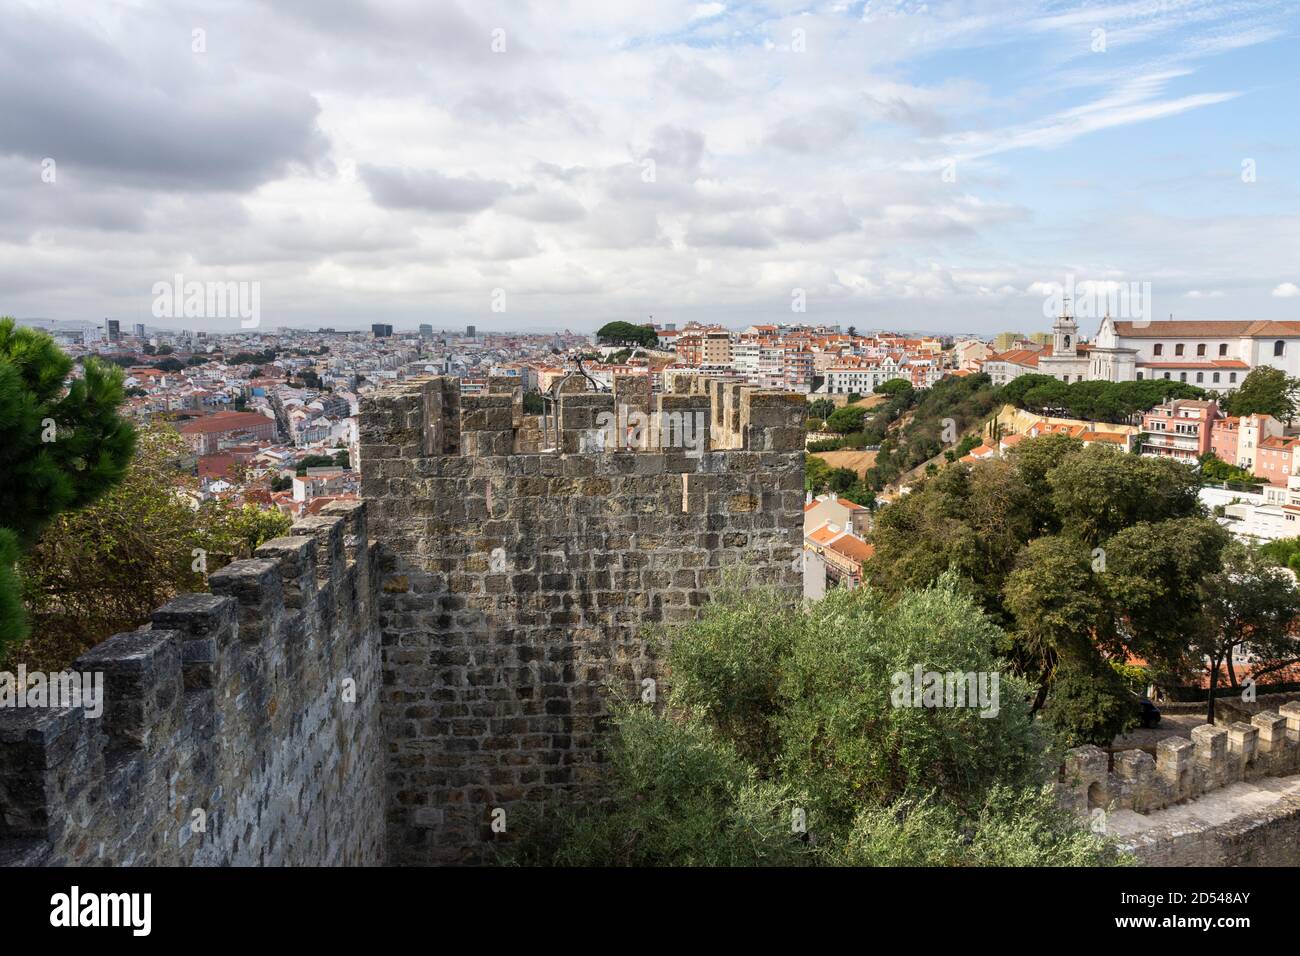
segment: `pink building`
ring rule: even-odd
[[[1217,419],[1212,426],[1212,449],[1217,457],[1223,461],[1234,465],[1239,457],[1240,437],[1240,418],[1236,416]]]
[[[1177,460],[1191,463],[1212,449],[1213,425],[1220,415],[1215,401],[1176,399],[1152,409],[1143,416],[1143,430],[1146,435],[1141,454],[1156,457],[1171,457]]]
[[[1271,437],[1280,437],[1283,433],[1283,424],[1265,413],[1239,417],[1235,416],[1217,419],[1213,425],[1212,447],[1215,453],[1221,460],[1253,472],[1262,442]]]
[[[1293,453],[1300,438],[1279,436],[1269,436],[1259,441],[1253,472],[1255,476],[1266,480],[1271,484],[1286,487],[1290,476],[1295,473]]]

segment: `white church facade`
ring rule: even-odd
[[[1070,316],[1061,316],[1054,322],[1052,344],[1039,350],[1026,349],[989,356],[984,367],[998,385],[1027,373],[1047,374],[1067,383],[1079,381],[1133,381],[1159,378],[1180,381],[1224,394],[1237,389],[1252,368],[1268,365],[1283,370],[1288,376],[1300,377],[1300,321],[1162,321],[1140,322],[1104,318],[1092,342],[1079,344],[1077,322]]]

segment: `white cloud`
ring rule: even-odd
[[[1300,286],[1291,282],[1285,282],[1276,286],[1272,291],[1272,296],[1276,298],[1291,298],[1300,296]]]
[[[179,271],[261,280],[272,324],[366,324],[373,320],[592,327],[616,314],[751,321],[788,317],[790,288],[810,290],[809,319],[933,328],[1015,326],[1033,284],[1070,274],[1151,281],[1188,311],[1250,290],[1266,307],[1296,293],[1287,242],[1300,225],[1286,195],[1257,184],[1266,212],[1209,215],[1145,209],[1136,182],[1199,173],[1200,156],[1171,158],[1152,121],[1187,122],[1259,87],[1206,79],[1205,59],[1292,33],[1285,6],[1265,0],[1181,0],[1156,16],[1144,0],[1063,10],[1055,0],[814,5],[788,0],[749,6],[692,0],[478,0],[428,8],[402,0],[231,3],[203,11],[209,53],[190,53],[190,14],[156,0],[109,7],[87,1],[22,9],[0,23],[0,72],[39,91],[0,116],[0,312],[37,316],[148,318],[151,283]],[[1123,128],[1133,176],[1092,189],[1054,185],[1102,175],[1081,171],[1096,134]],[[38,164],[50,142],[63,143],[57,185],[40,184]],[[1093,57],[1086,44],[1095,21],[1108,27],[1109,53]],[[487,313],[492,287],[510,291],[506,315]],[[1178,197],[1180,210],[1213,207],[1196,194]],[[949,157],[958,157],[958,182],[939,175]],[[505,30],[506,52],[491,52],[492,29]],[[806,39],[806,53],[792,49],[795,29]]]

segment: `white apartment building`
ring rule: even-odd
[[[830,394],[870,394],[876,386],[893,379],[905,379],[911,381],[913,377],[907,366],[899,363],[893,356],[888,355],[876,362],[846,363],[826,369],[825,393]]]
[[[759,370],[761,347],[760,343],[755,340],[748,341],[742,340],[732,344],[732,368],[736,373],[744,375],[756,375]]]

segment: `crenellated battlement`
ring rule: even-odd
[[[1068,751],[1058,792],[1062,804],[1079,812],[1128,810],[1145,815],[1196,798],[1234,783],[1254,781],[1267,777],[1284,777],[1300,773],[1300,702],[1290,702],[1278,709],[1255,714],[1250,723],[1237,722],[1224,726],[1205,724],[1195,727],[1189,738],[1171,737],[1158,741],[1155,757],[1140,749],[1115,752],[1113,769],[1108,770],[1108,754],[1096,746],[1086,746]]]
[[[590,392],[567,380],[556,391],[551,409],[535,423],[539,436],[530,437],[522,409],[522,391],[512,382],[493,379],[488,386],[502,391],[476,396],[460,396],[458,380],[443,377],[415,380],[381,391],[363,413],[362,430],[372,437],[371,458],[410,459],[444,456],[488,457],[524,454],[568,454],[682,451],[698,455],[710,450],[791,451],[803,449],[806,400],[801,395],[700,378],[676,377],[672,393],[652,394],[645,376],[629,376],[618,379],[613,392]]]
[[[181,595],[154,613],[149,624],[100,643],[75,662],[71,671],[103,674],[103,716],[88,719],[85,707],[0,709],[0,860],[14,864],[201,865],[205,864],[382,863],[382,751],[377,710],[379,661],[374,637],[373,572],[365,503],[333,502],[321,514],[295,523],[291,535],[266,542],[251,559],[236,561],[209,576],[210,593]]]

